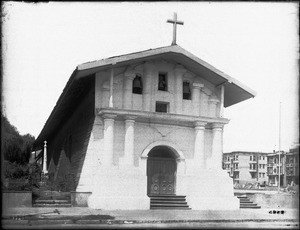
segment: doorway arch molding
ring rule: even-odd
[[[175,154],[177,162],[178,161],[184,161],[185,159],[183,152],[181,151],[177,145],[169,141],[163,140],[157,140],[159,141],[155,141],[148,145],[143,151],[140,157],[142,158],[140,159],[147,159],[148,157],[149,152],[155,147],[158,146],[165,146],[171,149],[174,154]]]

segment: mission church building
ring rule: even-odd
[[[170,204],[169,207],[188,207],[195,210],[239,209],[239,201],[233,192],[233,181],[222,167],[222,155],[223,129],[229,120],[223,117],[223,108],[240,102],[255,96],[255,92],[177,45],[173,45],[81,64],[74,71],[35,143],[35,149],[43,149],[44,140],[48,142],[45,160],[48,172],[54,174],[54,181],[71,174],[75,177],[74,198],[78,205],[85,205],[97,209],[145,209],[167,207],[167,201],[159,203],[159,198],[182,198],[182,202]]]

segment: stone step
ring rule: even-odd
[[[150,207],[151,210],[191,210],[191,208],[187,207]]]
[[[184,201],[185,199],[185,197],[150,197],[151,200],[179,200]]]
[[[252,201],[248,198],[246,199],[240,199],[240,202],[244,202],[245,200],[245,202],[250,201]]]
[[[262,207],[260,206],[240,206],[240,208],[242,208],[247,209],[245,208],[250,209],[259,209]]]
[[[173,204],[177,203],[175,204],[187,204],[187,202],[185,201],[169,200],[151,200],[150,203],[153,204],[162,203],[164,203],[168,204],[167,203]]]
[[[240,204],[240,207],[257,207],[258,205],[254,203],[252,204]]]
[[[244,204],[253,203],[253,202],[249,200],[250,201],[240,201],[240,204]]]
[[[151,204],[150,207],[188,207],[188,205],[186,204],[175,204],[177,203],[173,204],[172,203],[166,204],[162,203],[159,203],[155,204]]]
[[[186,196],[182,195],[155,195],[151,194],[153,195],[147,195],[150,197],[175,197],[186,198]]]
[[[39,203],[37,204],[33,204],[33,207],[45,207],[49,208],[50,206],[50,208],[55,207],[71,207],[71,205],[69,202],[68,204],[64,203],[53,203],[55,204],[51,203],[53,204],[46,203],[48,204],[43,203]]]
[[[71,203],[71,201],[69,200],[46,200],[42,199],[44,200],[38,199],[34,201],[36,202],[34,203],[38,204],[43,203],[48,204],[63,203]]]

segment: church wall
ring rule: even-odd
[[[136,122],[134,127],[135,129],[135,137],[134,141],[135,145],[134,151],[135,157],[135,167],[139,164],[140,157],[145,148],[152,143],[156,141],[162,140],[166,141],[171,142],[177,145],[184,154],[186,159],[193,158],[194,138],[194,129],[192,128],[169,125],[163,125],[147,123],[142,123]]]
[[[121,109],[125,106],[123,105],[124,95],[124,81],[125,77],[124,73],[129,69],[136,74],[141,74],[143,85],[143,91],[145,92],[146,88],[150,89],[150,96],[148,93],[147,97],[150,97],[150,111],[155,113],[155,108],[156,102],[164,102],[168,103],[168,113],[176,113],[176,94],[178,93],[182,94],[182,88],[177,88],[174,70],[177,64],[163,60],[157,60],[153,61],[152,74],[148,80],[143,74],[142,68],[146,68],[141,65],[136,68],[129,66],[118,68],[115,72],[113,88],[113,107]],[[208,102],[213,98],[219,100],[221,100],[220,87],[217,88],[209,82],[205,80],[200,76],[196,76],[191,71],[186,70],[182,77],[182,82],[186,81],[190,82],[190,87],[191,93],[193,93],[192,84],[195,82],[205,84],[200,90],[200,107],[197,115],[199,116],[220,117],[220,102],[215,105]],[[104,108],[109,106],[110,80],[110,71],[103,71],[96,74],[96,92],[95,99],[96,109]],[[143,111],[143,98],[147,96],[145,94],[132,94],[131,109]],[[193,114],[193,105],[192,100],[183,99],[181,94],[180,96],[182,105],[181,114],[188,115]],[[158,90],[158,73],[167,73],[167,80],[168,84],[167,91],[162,91]]]
[[[55,134],[53,139],[48,139],[48,150],[52,155],[56,169],[56,179],[62,179],[67,174],[73,174],[77,183],[88,143],[91,130],[93,126],[94,116],[94,105],[95,101],[94,88],[94,83],[93,86],[86,95],[83,95],[83,99],[65,123],[60,128]],[[64,162],[67,160],[68,162],[68,166],[67,168]],[[59,163],[59,161],[60,158],[65,160]],[[65,154],[66,156],[61,157],[62,154]]]

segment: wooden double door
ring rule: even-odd
[[[175,159],[170,158],[150,157],[152,158],[148,158],[147,165],[147,173],[148,187],[147,189],[148,195],[168,195],[175,194],[176,176],[176,163]]]

